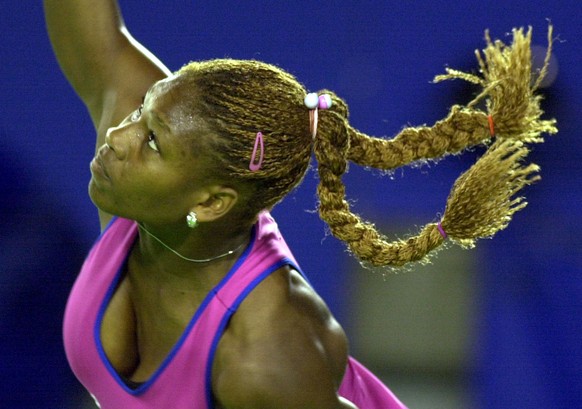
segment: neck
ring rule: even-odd
[[[226,273],[245,249],[250,239],[250,228],[240,231],[233,231],[223,224],[217,222],[201,224],[194,229],[188,228],[185,224],[163,226],[140,223],[139,235],[139,259],[149,266],[148,270],[153,271],[157,274],[166,274],[182,276],[190,276],[194,273],[199,274],[205,271],[218,271],[222,270]]]

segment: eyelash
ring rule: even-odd
[[[148,136],[148,141],[147,143],[149,147],[153,150],[157,152],[159,152],[159,149],[157,144],[156,137],[155,133],[153,131],[149,131]],[[153,142],[153,147],[152,145]]]
[[[148,133],[148,137],[147,142],[149,148],[157,152],[159,152],[159,150],[156,139],[156,136],[154,132],[150,130]],[[143,102],[138,108],[138,109],[134,111],[131,117],[131,121],[133,122],[137,121],[141,117],[143,109]]]

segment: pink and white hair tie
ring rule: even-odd
[[[318,96],[317,93],[308,93],[304,99],[304,103],[306,107],[310,109],[310,130],[313,138],[315,138],[317,133],[318,117],[318,109],[326,110],[332,106],[332,100],[330,94],[323,94]]]

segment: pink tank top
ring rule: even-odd
[[[102,409],[213,409],[214,405],[211,384],[211,372],[213,359],[218,343],[229,320],[245,298],[264,278],[284,265],[289,265],[301,272],[293,256],[269,213],[265,212],[260,215],[250,244],[231,270],[205,298],[179,340],[161,365],[147,381],[134,389],[128,387],[106,358],[100,339],[100,328],[104,313],[121,278],[128,255],[137,237],[137,226],[135,222],[120,218],[115,218],[97,240],[86,259],[68,300],[64,321],[64,342],[67,357],[74,373]],[[405,409],[404,405],[372,374],[351,357],[339,393],[362,409]]]

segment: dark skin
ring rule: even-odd
[[[245,200],[241,189],[206,178],[208,166],[203,157],[195,157],[190,148],[192,139],[203,135],[203,118],[190,118],[179,101],[185,87],[163,64],[128,35],[114,0],[45,0],[46,21],[55,53],[65,75],[88,108],[97,132],[96,156],[91,165],[90,196],[98,208],[101,227],[106,226],[113,214],[140,221],[173,249],[190,258],[209,258],[244,245],[232,255],[207,263],[198,264],[181,260],[142,231],[130,254],[125,273],[106,311],[100,336],[107,356],[118,373],[134,381],[146,381],[158,368],[180,336],[207,293],[225,276],[249,241],[252,222],[237,220],[236,204]],[[269,276],[247,297],[231,320],[218,346],[212,372],[212,387],[218,407],[225,409],[269,408],[288,409],[355,409],[355,405],[336,395],[347,363],[347,341],[343,331],[321,299],[295,270],[285,266]],[[185,215],[192,210],[197,213],[200,225],[190,230],[185,224]]]

